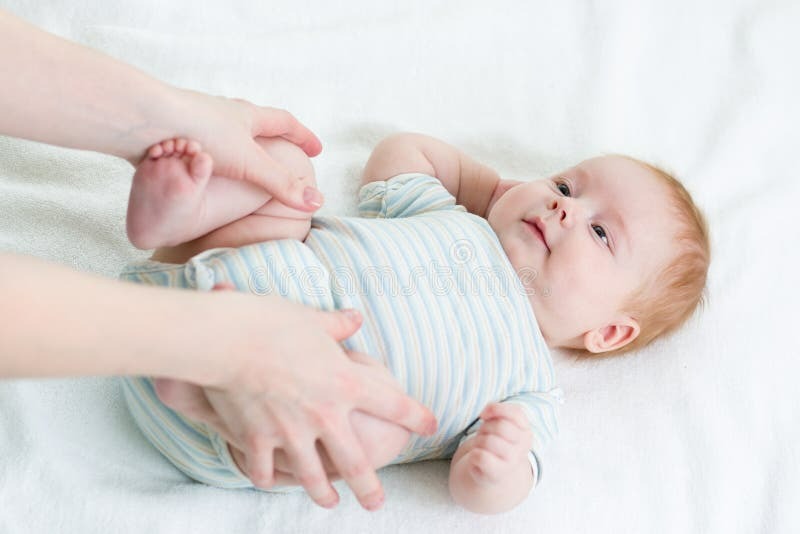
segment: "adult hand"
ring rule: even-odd
[[[0,293],[7,302],[16,302],[14,310],[0,310],[0,376],[141,375],[171,377],[203,385],[205,400],[217,419],[210,422],[245,453],[255,484],[268,487],[272,476],[272,450],[281,446],[299,469],[297,476],[319,504],[335,504],[336,494],[322,470],[314,445],[319,438],[363,505],[381,501],[384,493],[349,425],[348,414],[355,409],[394,422],[417,433],[430,433],[435,424],[432,414],[419,403],[385,385],[386,378],[370,368],[351,362],[336,343],[357,329],[343,314],[314,311],[277,297],[255,297],[228,292],[211,295],[129,285],[93,277],[29,258],[0,254]],[[259,149],[253,137],[280,135],[300,145],[311,156],[322,149],[316,137],[286,112],[167,86],[139,70],[99,52],[42,31],[0,9],[0,71],[12,73],[0,86],[0,133],[72,148],[98,151],[136,162],[150,145],[179,136],[197,139],[216,161],[215,174],[256,182],[291,208],[314,210],[322,203],[320,193],[303,188]],[[73,302],[83,302],[82,314],[74,314]],[[182,387],[171,388],[179,400]]]
[[[0,295],[15,306],[0,308],[0,378],[130,375],[168,377],[204,386],[203,395],[187,394],[200,389],[177,382],[161,383],[160,392],[167,404],[218,429],[227,440],[246,453],[246,462],[254,484],[267,488],[272,482],[273,450],[282,447],[297,470],[298,479],[317,503],[331,506],[338,498],[323,470],[314,444],[319,439],[364,506],[381,502],[383,490],[350,426],[349,415],[357,410],[423,434],[432,434],[436,423],[431,412],[398,389],[381,369],[351,361],[337,343],[357,330],[360,320],[341,312],[323,312],[273,296],[256,297],[234,291],[196,292],[128,284],[78,272],[34,258],[0,252]],[[74,313],[74,302],[82,302],[81,314]]]
[[[350,421],[355,433],[364,449],[370,463],[376,469],[388,465],[406,447],[411,434],[405,429],[395,424],[355,410],[350,415]],[[283,450],[276,449],[274,457],[275,484],[283,486],[300,484],[293,474],[296,470]],[[354,351],[345,351],[354,362],[375,368],[380,373],[386,376],[398,391],[402,391],[402,387],[381,362],[365,354]],[[323,447],[318,447],[324,469],[333,481],[342,478],[335,465]],[[231,446],[230,451],[238,467],[247,475],[246,463],[242,453],[235,447]]]
[[[174,380],[156,380],[157,393],[164,403],[192,418],[209,424],[236,448],[244,453],[248,475],[256,487],[268,488],[274,484],[274,456],[276,449],[283,449],[293,468],[293,475],[315,502],[325,507],[336,506],[338,497],[323,467],[316,445],[318,439],[364,508],[377,509],[383,502],[383,489],[351,425],[350,412],[357,410],[402,426],[413,432],[429,434],[435,430],[435,420],[429,410],[403,393],[390,375],[380,368],[352,361],[335,342],[350,336],[360,327],[360,314],[347,315],[343,312],[322,312],[279,299],[279,306],[266,315],[262,304],[271,297],[255,298],[226,291],[219,295],[218,309],[238,308],[240,318],[244,308],[254,306],[253,332],[244,335],[239,327],[236,343],[229,355],[230,364],[225,375],[201,387]]]
[[[311,157],[318,155],[322,150],[321,141],[288,111],[255,105],[245,100],[212,96],[194,91],[176,89],[173,97],[176,103],[172,106],[181,116],[190,116],[194,119],[185,128],[187,137],[197,140],[214,159],[214,175],[249,181],[263,188],[287,205],[308,211],[319,208],[323,200],[321,193],[315,188],[306,186],[284,166],[270,157],[255,141],[254,137],[282,137],[296,144]]]
[[[298,145],[310,156],[318,155],[322,147],[317,137],[286,111],[257,106],[245,101],[212,96],[167,85],[139,70],[102,53],[43,31],[0,9],[0,71],[4,80],[0,87],[0,133],[67,147],[97,151],[121,157],[135,164],[143,157],[148,147],[164,140],[179,137],[196,138],[213,158],[216,176],[248,180],[262,187],[285,204],[301,210],[313,211],[322,204],[322,196],[315,188],[308,189],[259,149],[252,138],[281,136]]]

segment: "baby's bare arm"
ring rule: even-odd
[[[463,205],[472,213],[484,217],[495,190],[500,182],[500,178],[496,171],[476,161],[458,149],[440,140],[424,135],[412,133],[400,133],[388,137],[377,145],[365,167],[361,184],[379,180],[385,180],[401,173],[416,172],[428,174],[439,179],[447,190],[456,198],[457,203]]]

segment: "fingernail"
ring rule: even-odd
[[[334,508],[338,505],[339,501],[339,496],[337,492],[333,489],[333,493],[329,495],[325,502],[321,504],[324,508],[330,509]]]
[[[360,323],[362,321],[362,317],[359,311],[355,309],[350,308],[348,309],[341,310],[350,320],[356,323]]]
[[[313,187],[307,186],[304,190],[303,198],[305,203],[311,207],[317,208],[321,207],[323,201],[323,197],[320,191]]]
[[[427,431],[427,435],[432,435],[436,432],[438,425],[438,424],[435,418],[428,424]]]
[[[371,500],[365,504],[365,506],[368,510],[373,511],[377,510],[378,509],[383,505],[384,501],[384,497],[383,496],[379,497],[379,498]]]

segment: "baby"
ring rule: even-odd
[[[710,256],[705,221],[680,183],[657,168],[625,156],[594,157],[547,179],[524,182],[501,179],[495,172],[441,141],[417,134],[397,134],[377,145],[365,168],[359,198],[359,217],[317,217],[286,207],[255,186],[211,176],[212,160],[193,141],[171,140],[152,147],[134,177],[128,219],[129,237],[139,247],[160,247],[150,260],[129,266],[120,276],[134,282],[207,290],[224,281],[252,294],[274,293],[321,309],[358,308],[364,316],[362,328],[342,345],[371,356],[387,368],[407,392],[427,405],[436,415],[440,426],[433,437],[412,437],[395,427],[354,413],[353,424],[374,466],[451,456],[450,492],[456,502],[477,513],[495,513],[514,508],[542,478],[542,452],[557,433],[556,412],[560,399],[548,347],[570,348],[589,354],[614,354],[641,347],[682,325],[701,301]],[[138,425],[157,448],[190,477],[219,487],[251,488],[243,455],[207,426],[189,421],[159,402],[150,378],[124,379],[125,398]],[[313,168],[302,150],[281,139],[260,139],[261,147],[303,179],[314,185]],[[291,467],[278,450],[274,465],[291,479]]]

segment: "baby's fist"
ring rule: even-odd
[[[483,422],[474,439],[474,445],[465,458],[469,463],[469,473],[477,484],[493,484],[502,480],[523,461],[527,463],[527,455],[532,443],[533,435],[522,408],[512,403],[491,403],[485,407],[480,417]]]

